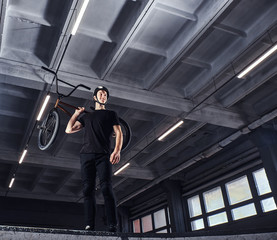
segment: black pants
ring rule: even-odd
[[[96,153],[94,154],[80,154],[81,166],[81,173],[83,184],[84,203],[85,219],[85,224],[90,225],[93,229],[95,225],[96,202],[95,197],[95,193],[96,171],[98,174],[101,188],[105,203],[105,207],[107,219],[108,226],[117,224],[116,209],[115,200],[113,192],[111,180],[112,174],[112,166],[109,160],[109,154],[102,154]]]

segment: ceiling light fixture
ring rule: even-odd
[[[82,18],[85,11],[89,2],[89,0],[84,0],[83,4],[77,18],[71,33],[73,35],[77,34],[76,33]]]
[[[238,78],[242,78],[253,69],[267,58],[274,53],[277,49],[277,44],[274,45],[260,57],[247,67],[236,77]]]
[[[129,163],[126,164],[114,173],[114,175],[116,175],[126,168],[131,164]]]
[[[182,120],[180,121],[167,131],[158,138],[159,142],[160,141],[163,139],[177,128],[185,122]]]
[[[11,180],[10,185],[9,183],[9,188],[11,188],[14,182],[15,178],[14,176]]]
[[[26,155],[27,151],[27,150],[26,148],[23,152],[19,161],[19,163],[20,165],[23,161]]]
[[[39,121],[43,113],[50,98],[50,95],[47,95],[42,106],[38,116],[37,119],[37,121]]]

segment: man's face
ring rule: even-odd
[[[106,91],[102,90],[101,90],[97,92],[97,97],[100,103],[106,103],[107,99],[107,95]]]

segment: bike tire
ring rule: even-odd
[[[60,122],[60,118],[58,113],[56,109],[52,109],[44,120],[40,128],[38,136],[38,145],[39,149],[43,151],[49,149],[55,140],[57,136],[59,128]]]
[[[119,118],[119,124],[121,127],[122,132],[123,136],[123,142],[121,151],[123,151],[127,148],[131,141],[131,138],[132,134],[131,129],[126,121],[121,118]],[[112,135],[111,140],[112,152],[115,145],[115,136],[113,136]]]
[[[126,149],[129,145],[131,141],[132,134],[131,129],[127,122],[124,120],[120,118],[119,119],[120,125],[122,130],[123,136],[123,140],[122,151]]]

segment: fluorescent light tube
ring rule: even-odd
[[[19,163],[20,165],[23,161],[26,155],[27,151],[27,150],[26,148],[23,152],[23,155],[22,153],[21,157],[19,161]]]
[[[159,142],[160,141],[163,139],[177,128],[185,122],[182,120],[180,121],[167,131],[158,138]]]
[[[83,4],[77,18],[71,33],[73,35],[77,34],[76,33],[82,18],[85,11],[89,2],[89,0],[84,0]]]
[[[267,51],[260,57],[247,67],[236,77],[238,78],[242,78],[249,72],[262,62],[271,55],[277,50],[277,44],[276,44]]]
[[[11,188],[14,182],[15,178],[13,177],[11,180],[10,185],[9,183],[9,188]]]
[[[126,164],[114,173],[114,175],[116,175],[126,168],[131,164],[129,163]]]
[[[47,95],[45,99],[41,109],[37,118],[37,121],[39,121],[43,113],[50,98],[50,95]]]

